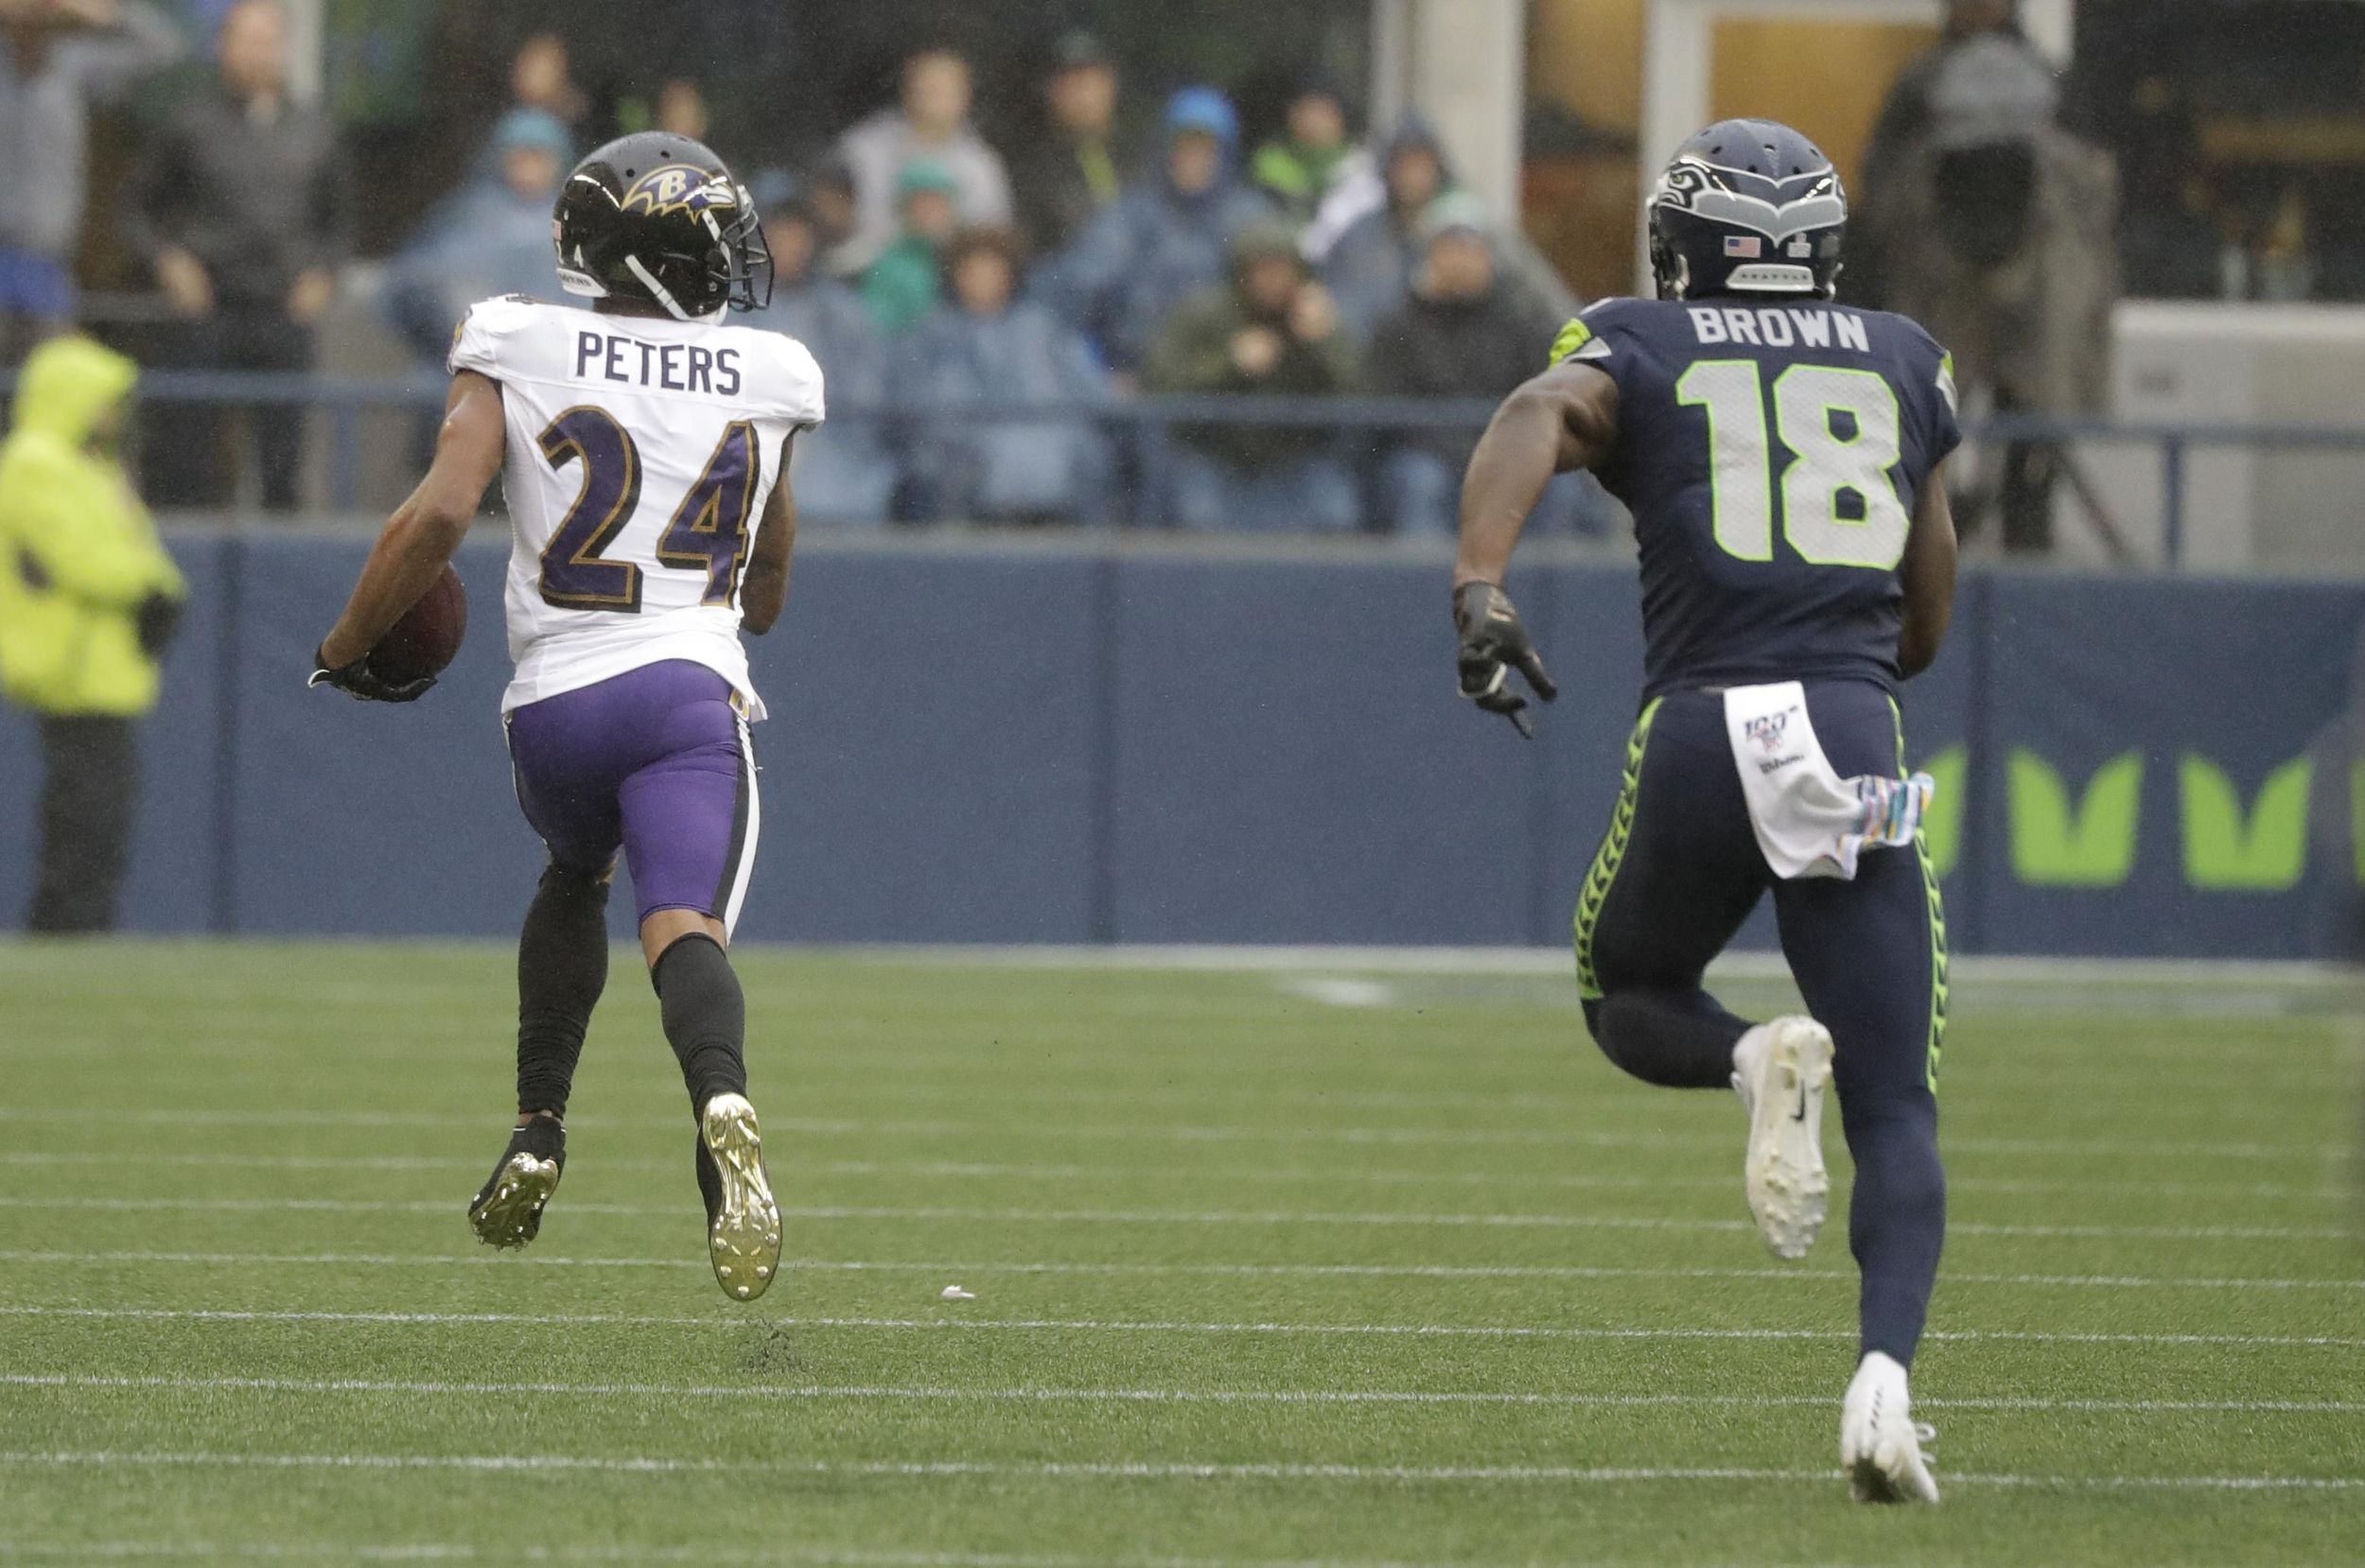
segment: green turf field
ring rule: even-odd
[[[2349,1176],[2361,1038],[2337,994],[2061,986],[1961,984],[1943,1090],[1956,1225],[1917,1385],[1949,1501],[1936,1512],[1854,1508],[1834,1473],[1838,1396],[1852,1366],[1852,1278],[1840,1222],[1803,1265],[1773,1264],[1745,1223],[1736,1103],[1643,1089],[1615,1076],[1583,1037],[1567,979],[1421,973],[1339,978],[743,953],[755,1028],[754,1086],[797,1264],[753,1307],[726,1302],[705,1266],[686,1106],[637,965],[621,950],[576,1094],[567,1178],[534,1248],[495,1257],[461,1217],[507,1124],[512,955],[497,948],[124,946],[0,949],[0,1559],[372,1559],[922,1564],[1209,1562],[2230,1563],[2365,1561],[2365,1271]]]

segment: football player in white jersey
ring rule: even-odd
[[[822,376],[810,352],[787,336],[722,323],[726,308],[759,309],[770,294],[770,258],[748,194],[711,150],[689,139],[650,131],[613,141],[581,161],[559,196],[553,227],[563,287],[594,301],[589,310],[512,296],[473,305],[455,333],[447,409],[430,472],[387,524],[342,616],[320,647],[314,680],[369,701],[414,701],[432,680],[393,686],[371,671],[368,653],[437,580],[499,470],[515,530],[504,601],[515,674],[502,702],[519,804],[551,853],[519,940],[518,1117],[507,1149],[468,1211],[481,1239],[501,1248],[531,1242],[564,1165],[564,1112],[582,1041],[607,973],[604,905],[619,852],[631,872],[643,951],[697,1121],[695,1158],[716,1280],[735,1300],[761,1296],[777,1271],[781,1230],[745,1089],[744,997],[726,950],[745,895],[760,823],[748,722],[764,717],[738,632],[765,633],[781,612],[796,524],[787,471],[793,436],[823,419]]]

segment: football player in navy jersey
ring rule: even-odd
[[[1898,688],[1936,658],[1950,617],[1957,557],[1941,465],[1959,441],[1950,358],[1913,321],[1833,304],[1847,200],[1831,162],[1796,131],[1768,121],[1711,125],[1679,148],[1648,202],[1656,300],[1606,299],[1567,325],[1545,370],[1504,402],[1472,458],[1465,482],[1453,600],[1463,694],[1533,733],[1513,669],[1543,701],[1556,689],[1502,583],[1524,520],[1555,472],[1589,468],[1635,514],[1647,654],[1641,706],[1613,821],[1581,893],[1574,936],[1584,1011],[1596,1042],[1618,1067],[1655,1085],[1738,1089],[1750,1122],[1743,1184],[1762,1238],[1779,1257],[1802,1256],[1824,1220],[1828,1184],[1819,1142],[1823,1089],[1834,1080],[1856,1173],[1849,1238],[1862,1273],[1860,1362],[1843,1401],[1841,1457],[1859,1501],[1937,1501],[1907,1391],[1943,1242],[1945,1195],[1935,1092],[1946,1000],[1946,948],[1939,893],[1917,828],[1929,782],[1903,776]],[[1786,957],[1811,1015],[1744,1021],[1703,989],[1704,970],[1770,888]]]

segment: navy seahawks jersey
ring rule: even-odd
[[[1680,689],[1795,679],[1864,678],[1895,688],[1902,595],[1898,570],[1922,480],[1959,443],[1951,359],[1919,325],[1900,315],[1856,310],[1813,298],[1771,304],[1727,297],[1692,302],[1605,299],[1566,326],[1551,357],[1592,365],[1614,377],[1620,392],[1618,442],[1596,473],[1637,519],[1646,650],[1646,696]]]

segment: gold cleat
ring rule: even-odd
[[[536,1237],[542,1214],[559,1181],[561,1166],[558,1160],[540,1159],[523,1149],[507,1155],[469,1208],[469,1219],[481,1242],[501,1249],[521,1248]]]
[[[725,1092],[710,1101],[701,1119],[700,1139],[718,1180],[709,1201],[710,1259],[719,1286],[733,1300],[747,1301],[762,1295],[777,1275],[781,1248],[781,1228],[779,1211],[762,1159],[760,1133],[754,1109],[744,1096]]]

